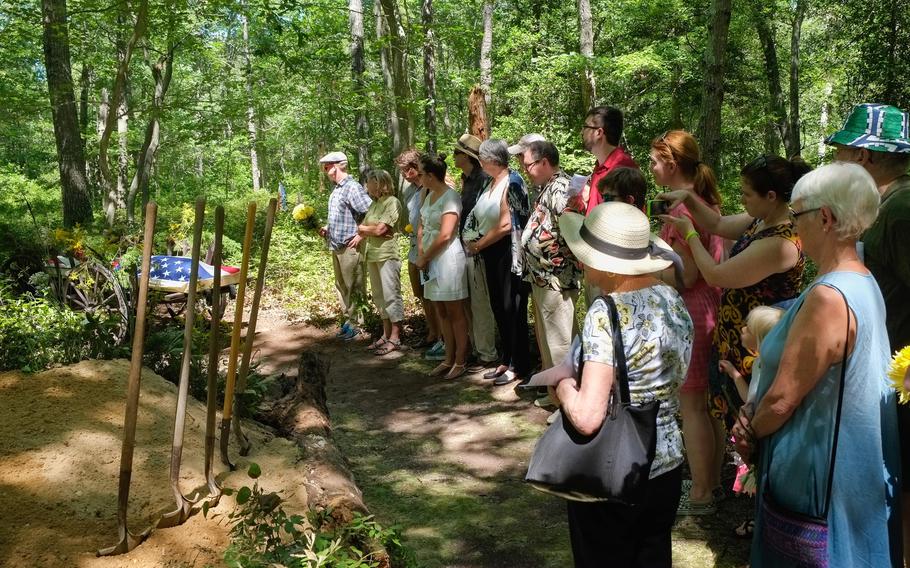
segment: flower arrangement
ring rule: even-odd
[[[899,403],[906,404],[910,401],[910,390],[906,381],[908,369],[910,366],[910,345],[894,353],[889,370],[889,376],[892,380],[892,386],[898,394]]]
[[[315,211],[312,206],[305,205],[301,203],[295,206],[292,213],[293,218],[298,221],[302,222],[311,217]]]

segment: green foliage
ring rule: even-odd
[[[113,346],[104,321],[94,322],[86,318],[84,314],[76,312],[49,299],[29,295],[15,296],[4,282],[0,281],[0,370],[20,369],[27,372],[36,372],[55,365],[68,364],[85,359],[123,356],[126,347]]]
[[[252,486],[244,486],[236,491],[236,508],[227,515],[232,541],[223,558],[228,566],[242,568],[281,566],[289,568],[373,568],[381,565],[377,552],[381,547],[388,553],[392,568],[408,568],[417,565],[413,553],[402,543],[399,528],[384,528],[371,517],[355,513],[351,523],[337,527],[330,510],[310,512],[306,517],[288,514],[281,505],[282,499],[278,493],[265,491],[256,481]],[[254,480],[259,478],[261,470],[258,464],[252,463],[247,473]],[[203,513],[207,515],[208,507],[203,505]],[[234,490],[226,489],[224,493],[233,494]]]

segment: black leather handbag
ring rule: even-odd
[[[574,501],[610,501],[636,505],[643,501],[655,453],[656,441],[656,422],[660,401],[652,401],[640,406],[631,404],[626,360],[616,307],[612,296],[603,295],[610,312],[613,335],[615,367],[615,378],[606,417],[599,431],[592,436],[586,436],[579,433],[561,412],[539,440],[532,455],[525,481],[538,490]],[[581,382],[583,362],[583,346],[579,356],[578,377]]]

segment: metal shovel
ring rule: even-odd
[[[193,502],[184,496],[179,486],[179,481],[185,426],[188,391],[193,345],[193,336],[201,243],[203,224],[205,213],[205,198],[199,197],[196,201],[190,274],[187,293],[187,308],[185,312],[184,342],[182,364],[180,369],[170,467],[170,485],[176,501],[176,509],[165,514],[158,523],[158,528],[165,528],[182,524],[191,514]]]
[[[117,510],[119,539],[117,545],[97,551],[97,556],[119,555],[130,551],[146,539],[151,532],[151,526],[138,535],[129,532],[127,524],[127,512],[131,479],[141,377],[142,360],[144,348],[146,312],[153,242],[157,211],[157,204],[152,200],[146,205],[143,248],[135,324],[128,380],[128,386],[118,488],[118,503]]]
[[[212,311],[210,334],[207,385],[207,412],[206,416],[204,469],[209,492],[213,497],[212,506],[217,505],[221,495],[222,491],[214,476],[213,469],[213,460],[215,441],[217,394],[217,382],[220,345],[220,326],[222,311],[220,287],[221,287],[222,239],[224,223],[224,209],[221,205],[215,208],[215,221],[212,263],[213,267],[213,279],[212,296],[214,304]]]
[[[240,346],[240,334],[243,321],[243,313],[246,285],[248,274],[250,251],[256,211],[256,202],[249,202],[248,208],[239,281],[237,291],[234,319],[226,380],[220,437],[220,450],[222,462],[232,470],[236,467],[229,459],[228,449],[236,376],[238,354]]]
[[[255,336],[259,306],[264,284],[267,260],[272,232],[277,206],[277,199],[273,198],[269,201],[267,212],[256,283],[251,307],[241,363],[237,380],[237,391],[243,393],[246,388],[251,359],[252,349]],[[237,417],[234,421],[234,434],[240,447],[239,452],[242,457],[248,455],[251,448],[251,444],[243,432],[241,426],[241,414],[238,401],[235,397],[234,406],[234,413]]]

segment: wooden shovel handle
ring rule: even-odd
[[[240,279],[238,285],[232,334],[226,381],[222,419],[226,420],[231,418],[237,367],[237,360],[240,347],[240,336],[243,320],[243,313],[246,285],[248,274],[250,251],[256,212],[256,202],[250,202],[248,206],[246,227],[244,239],[242,260],[240,270]]]

